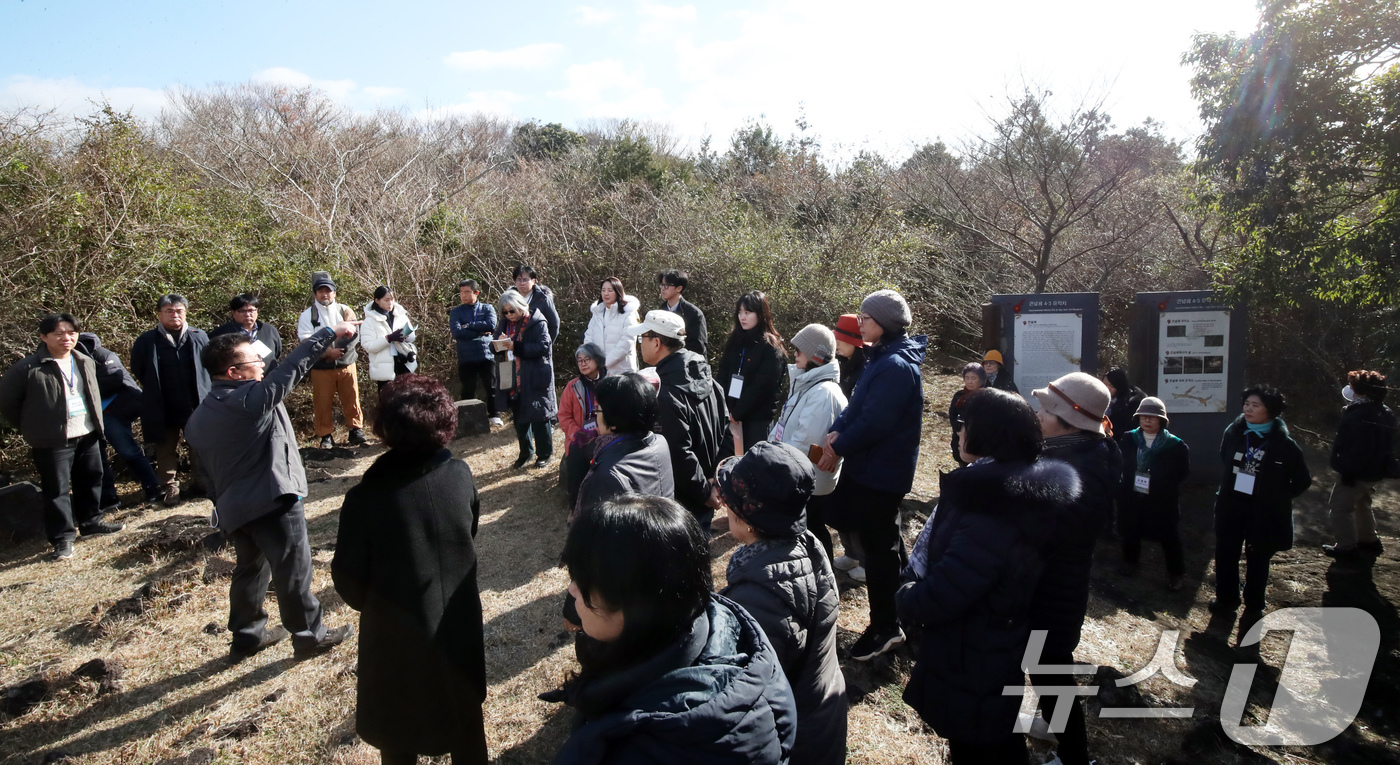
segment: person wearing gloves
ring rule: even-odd
[[[396,302],[393,291],[388,286],[378,286],[375,291],[373,300],[364,307],[365,319],[361,326],[360,344],[369,357],[370,377],[376,384],[378,390],[382,390],[386,384],[401,375],[415,372],[418,367],[417,351],[415,343],[416,329],[412,324],[405,309]]]
[[[819,470],[834,471],[840,458],[846,460],[831,501],[859,536],[864,553],[871,622],[850,650],[852,660],[868,661],[905,641],[896,617],[894,601],[905,551],[898,520],[900,502],[912,487],[921,439],[924,401],[920,368],[927,348],[927,337],[907,335],[913,316],[905,299],[892,289],[873,292],[862,301],[859,322],[863,339],[872,345],[867,366],[856,385],[848,405],[833,424],[825,440]]]
[[[836,340],[831,330],[819,324],[809,324],[792,337],[796,363],[789,365],[790,393],[767,440],[791,445],[805,455],[811,454],[814,447],[819,450],[831,426],[848,402],[839,385],[839,367],[833,363]],[[839,522],[839,513],[828,504],[840,474],[840,461],[833,472],[815,470],[815,483],[808,509],[808,528],[821,543],[829,560],[834,556],[832,539],[826,527],[832,521]]]
[[[998,350],[993,349],[987,351],[982,362],[986,377],[985,387],[994,388],[1007,391],[1019,395],[1019,391],[1009,370],[1005,368],[1003,356]]]
[[[977,390],[987,387],[987,375],[981,364],[974,362],[965,365],[961,375],[964,382],[964,387],[954,393],[951,399],[948,411],[948,420],[952,430],[951,443],[951,453],[956,464],[961,467],[967,464],[961,459],[960,444],[960,432],[963,426],[963,405],[968,394]]]
[[[1383,402],[1388,392],[1386,376],[1374,371],[1358,370],[1348,373],[1348,384],[1343,390],[1343,396],[1348,402],[1342,413],[1331,455],[1331,466],[1338,474],[1338,481],[1332,490],[1328,503],[1335,544],[1323,546],[1324,552],[1333,557],[1351,557],[1361,554],[1380,555],[1383,546],[1376,533],[1372,499],[1378,483],[1383,479],[1400,477],[1393,451],[1394,436],[1397,425],[1396,417]]]
[[[502,408],[508,407],[514,412],[514,425],[520,446],[520,454],[513,467],[518,470],[535,458],[534,468],[546,467],[553,453],[552,427],[558,415],[551,353],[552,341],[544,313],[538,310],[532,312],[524,297],[518,292],[507,290],[502,296],[500,302],[504,322],[497,338],[505,348],[497,354],[506,360],[514,381],[507,390],[498,391],[498,397],[505,400]]]
[[[837,655],[837,623],[839,594],[828,557],[818,539],[809,531],[806,506],[818,476],[807,454],[787,443],[759,442],[742,457],[727,458],[718,468],[716,482],[730,517],[730,532],[741,545],[732,555],[726,573],[727,586],[719,593],[742,606],[759,624],[774,649],[793,692],[797,714],[797,734],[791,757],[793,763],[838,765],[846,760],[847,703],[844,680]]]
[[[786,354],[782,338],[774,328],[768,297],[760,290],[742,295],[736,303],[734,327],[729,336],[715,374],[715,379],[726,393],[730,430],[734,445],[733,454],[741,454],[768,435],[778,403]]]
[[[310,374],[314,414],[314,433],[322,449],[334,448],[334,404],[338,398],[348,431],[347,442],[352,446],[367,443],[363,431],[363,411],[361,407],[357,367],[359,336],[358,332],[350,336],[336,340],[315,363]],[[355,311],[336,301],[336,286],[327,271],[315,271],[311,280],[313,303],[298,316],[297,339],[303,342],[324,327],[333,327],[343,322],[356,320]]]
[[[608,373],[603,352],[596,344],[586,343],[576,350],[575,358],[579,374],[566,385],[559,399],[558,423],[564,433],[565,451],[561,464],[564,485],[568,488],[570,509],[575,506],[580,485],[592,459],[594,442],[598,438],[596,386]]]
[[[1123,435],[1120,441],[1123,457],[1122,483],[1118,495],[1118,526],[1122,541],[1123,559],[1122,575],[1130,577],[1137,573],[1142,538],[1159,541],[1163,548],[1168,578],[1168,590],[1180,590],[1185,569],[1182,544],[1179,532],[1179,488],[1189,474],[1189,446],[1167,430],[1170,421],[1163,401],[1155,397],[1145,397],[1135,414],[1140,427]]]
[[[570,526],[562,558],[571,580],[569,587],[590,650],[578,652],[581,670],[558,694],[578,714],[569,736],[553,759],[555,763],[740,763],[747,765],[779,765],[791,761],[797,722],[793,693],[777,656],[757,621],[735,602],[714,593],[708,540],[692,514],[672,499],[627,494],[579,515]]]
[[[1029,615],[1031,629],[1047,631],[1039,664],[1061,666],[1072,664],[1087,611],[1093,556],[1099,533],[1111,518],[1113,503],[1121,483],[1122,459],[1118,446],[1106,427],[1110,391],[1094,376],[1077,371],[1061,377],[1032,393],[1040,406],[1038,417],[1044,441],[1041,457],[1067,462],[1078,475],[1081,491],[1075,501],[1062,507],[1044,555],[1044,569],[1036,586]],[[1090,762],[1084,714],[1080,697],[1058,697],[1048,693],[1040,696],[1040,707],[1046,720],[1053,720],[1058,703],[1067,703],[1071,706],[1063,732],[1057,732],[1060,759],[1067,765],[1086,765]],[[1031,675],[1032,684],[1042,688],[1075,685],[1075,678],[1069,674],[1048,673]]]
[[[592,315],[584,336],[584,344],[594,344],[605,352],[607,373],[612,374],[638,370],[636,338],[625,331],[640,322],[639,312],[640,302],[635,296],[625,294],[621,281],[615,277],[609,277],[600,284],[600,300],[593,303],[590,310]]]
[[[490,345],[491,337],[497,325],[496,311],[489,302],[481,303],[479,285],[475,280],[467,279],[459,282],[459,304],[449,311],[450,330],[455,342],[462,399],[476,399],[478,383],[482,391],[481,398],[487,405],[490,426],[497,427],[504,425],[499,416],[493,382],[494,365]]]
[[[1293,500],[1307,490],[1313,481],[1300,447],[1292,440],[1281,415],[1288,405],[1282,393],[1266,385],[1256,385],[1242,392],[1242,414],[1224,432],[1219,453],[1224,469],[1215,507],[1216,559],[1216,597],[1209,603],[1212,613],[1233,615],[1241,602],[1239,563],[1242,548],[1247,562],[1242,594],[1244,607],[1238,626],[1240,638],[1262,617],[1272,556],[1293,546]]]

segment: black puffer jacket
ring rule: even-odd
[[[553,761],[560,764],[631,764],[704,765],[729,762],[738,765],[776,765],[789,762],[796,733],[796,712],[790,687],[774,652],[756,621],[742,608],[722,596],[712,595],[706,611],[697,617],[690,631],[672,646],[634,666],[571,688],[567,702],[580,711],[579,722]]]
[[[1107,414],[1110,420],[1115,438],[1119,438],[1125,433],[1136,428],[1135,415],[1138,407],[1146,396],[1142,390],[1134,386],[1125,391],[1119,390],[1117,395],[1111,400]]]
[[[1307,490],[1313,481],[1300,447],[1291,439],[1287,426],[1281,418],[1275,418],[1273,427],[1263,437],[1250,434],[1246,439],[1246,425],[1242,415],[1227,428],[1222,439],[1220,457],[1224,469],[1215,507],[1217,531],[1224,525],[1245,524],[1248,543],[1261,549],[1275,552],[1291,549],[1293,541],[1292,500]],[[1256,478],[1251,495],[1234,490],[1236,478],[1235,469],[1243,466],[1254,470]],[[1250,451],[1262,445],[1262,453]]]
[[[792,763],[844,763],[846,752],[847,708],[844,679],[839,664],[836,645],[839,592],[823,547],[808,530],[794,538],[772,539],[757,543],[748,556],[738,552],[731,558],[724,595],[745,608],[754,617],[773,646],[794,693],[798,718],[797,738],[792,755]]]
[[[102,345],[96,334],[86,332],[79,334],[79,345],[95,362],[99,396],[102,401],[113,400],[103,411],[104,415],[111,415],[121,422],[130,423],[140,415],[142,402],[142,389],[124,366],[118,354]]]
[[[1358,399],[1344,409],[1333,446],[1330,465],[1338,473],[1344,485],[1352,485],[1357,481],[1374,482],[1386,478],[1393,459],[1393,444],[1397,421],[1391,410],[1380,402]]]
[[[1031,629],[1028,614],[1036,582],[1042,572],[1044,547],[1053,534],[1055,521],[1080,493],[1079,481],[1073,470],[1061,462],[1044,460],[1031,464],[1020,462],[980,462],[942,476],[940,505],[915,546],[913,558],[925,561],[924,577],[918,579],[913,564],[905,569],[906,584],[898,591],[897,606],[901,622],[922,627],[917,660],[902,698],[941,736],[979,744],[999,742],[1011,731],[1021,702],[1020,697],[1003,695],[1003,687],[1023,685],[1022,660]]]
[[[658,397],[658,427],[670,450],[676,500],[691,512],[702,512],[709,498],[709,482],[728,442],[728,416],[723,392],[711,376],[708,363],[698,354],[682,349],[670,354],[655,366],[660,382]]]
[[[1053,541],[1046,553],[1045,570],[1038,583],[1031,611],[1031,627],[1049,630],[1044,650],[1046,655],[1069,656],[1078,644],[1082,625],[1087,609],[1088,593],[1094,550],[1099,533],[1109,518],[1119,486],[1122,468],[1122,456],[1114,440],[1095,435],[1087,439],[1077,435],[1047,439],[1041,458],[1064,461],[1074,468],[1082,488],[1077,501],[1063,507],[1056,521]]]

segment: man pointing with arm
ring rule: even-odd
[[[312,564],[302,500],[309,491],[290,418],[283,404],[285,397],[337,340],[354,337],[357,321],[318,328],[269,374],[264,376],[264,362],[243,332],[219,336],[205,349],[201,359],[213,379],[212,390],[190,417],[185,436],[199,452],[215,507],[210,524],[224,531],[235,548],[236,560],[230,591],[231,654],[236,660],[250,656],[292,634],[296,659],[309,659],[334,647],[354,633],[350,624],[328,631],[322,622],[322,605],[311,592]],[[267,614],[263,607],[269,579],[274,587],[283,626],[266,630]]]

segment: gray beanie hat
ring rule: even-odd
[[[1163,401],[1156,397],[1145,397],[1141,402],[1133,417],[1144,416],[1154,416],[1160,418],[1164,424],[1169,424],[1170,421]]]
[[[576,359],[579,355],[586,355],[592,358],[595,362],[600,372],[606,373],[606,354],[594,343],[586,343],[576,348],[575,355]]]
[[[818,359],[824,363],[829,361],[834,357],[835,349],[835,337],[833,332],[828,328],[822,325],[813,323],[806,326],[794,335],[791,340],[792,345],[799,350],[806,356]]]
[[[323,287],[328,287],[334,291],[336,287],[328,272],[324,271],[314,271],[312,275],[311,284],[312,293]]]
[[[885,329],[892,330],[907,328],[912,322],[912,315],[906,300],[898,293],[893,290],[886,289],[873,292],[863,300],[859,310],[868,315]]]

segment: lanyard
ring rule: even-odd
[[[741,355],[738,366],[736,370],[735,374],[742,376],[743,371],[743,367],[746,354],[746,349],[741,349]]]
[[[589,417],[593,415],[594,407],[594,398],[591,392],[587,386],[580,383],[582,389],[584,401],[585,417]]]
[[[68,388],[70,395],[76,395],[76,378],[77,372],[75,359],[70,354],[70,364],[71,374],[64,374],[60,364],[59,368],[60,374]]]

